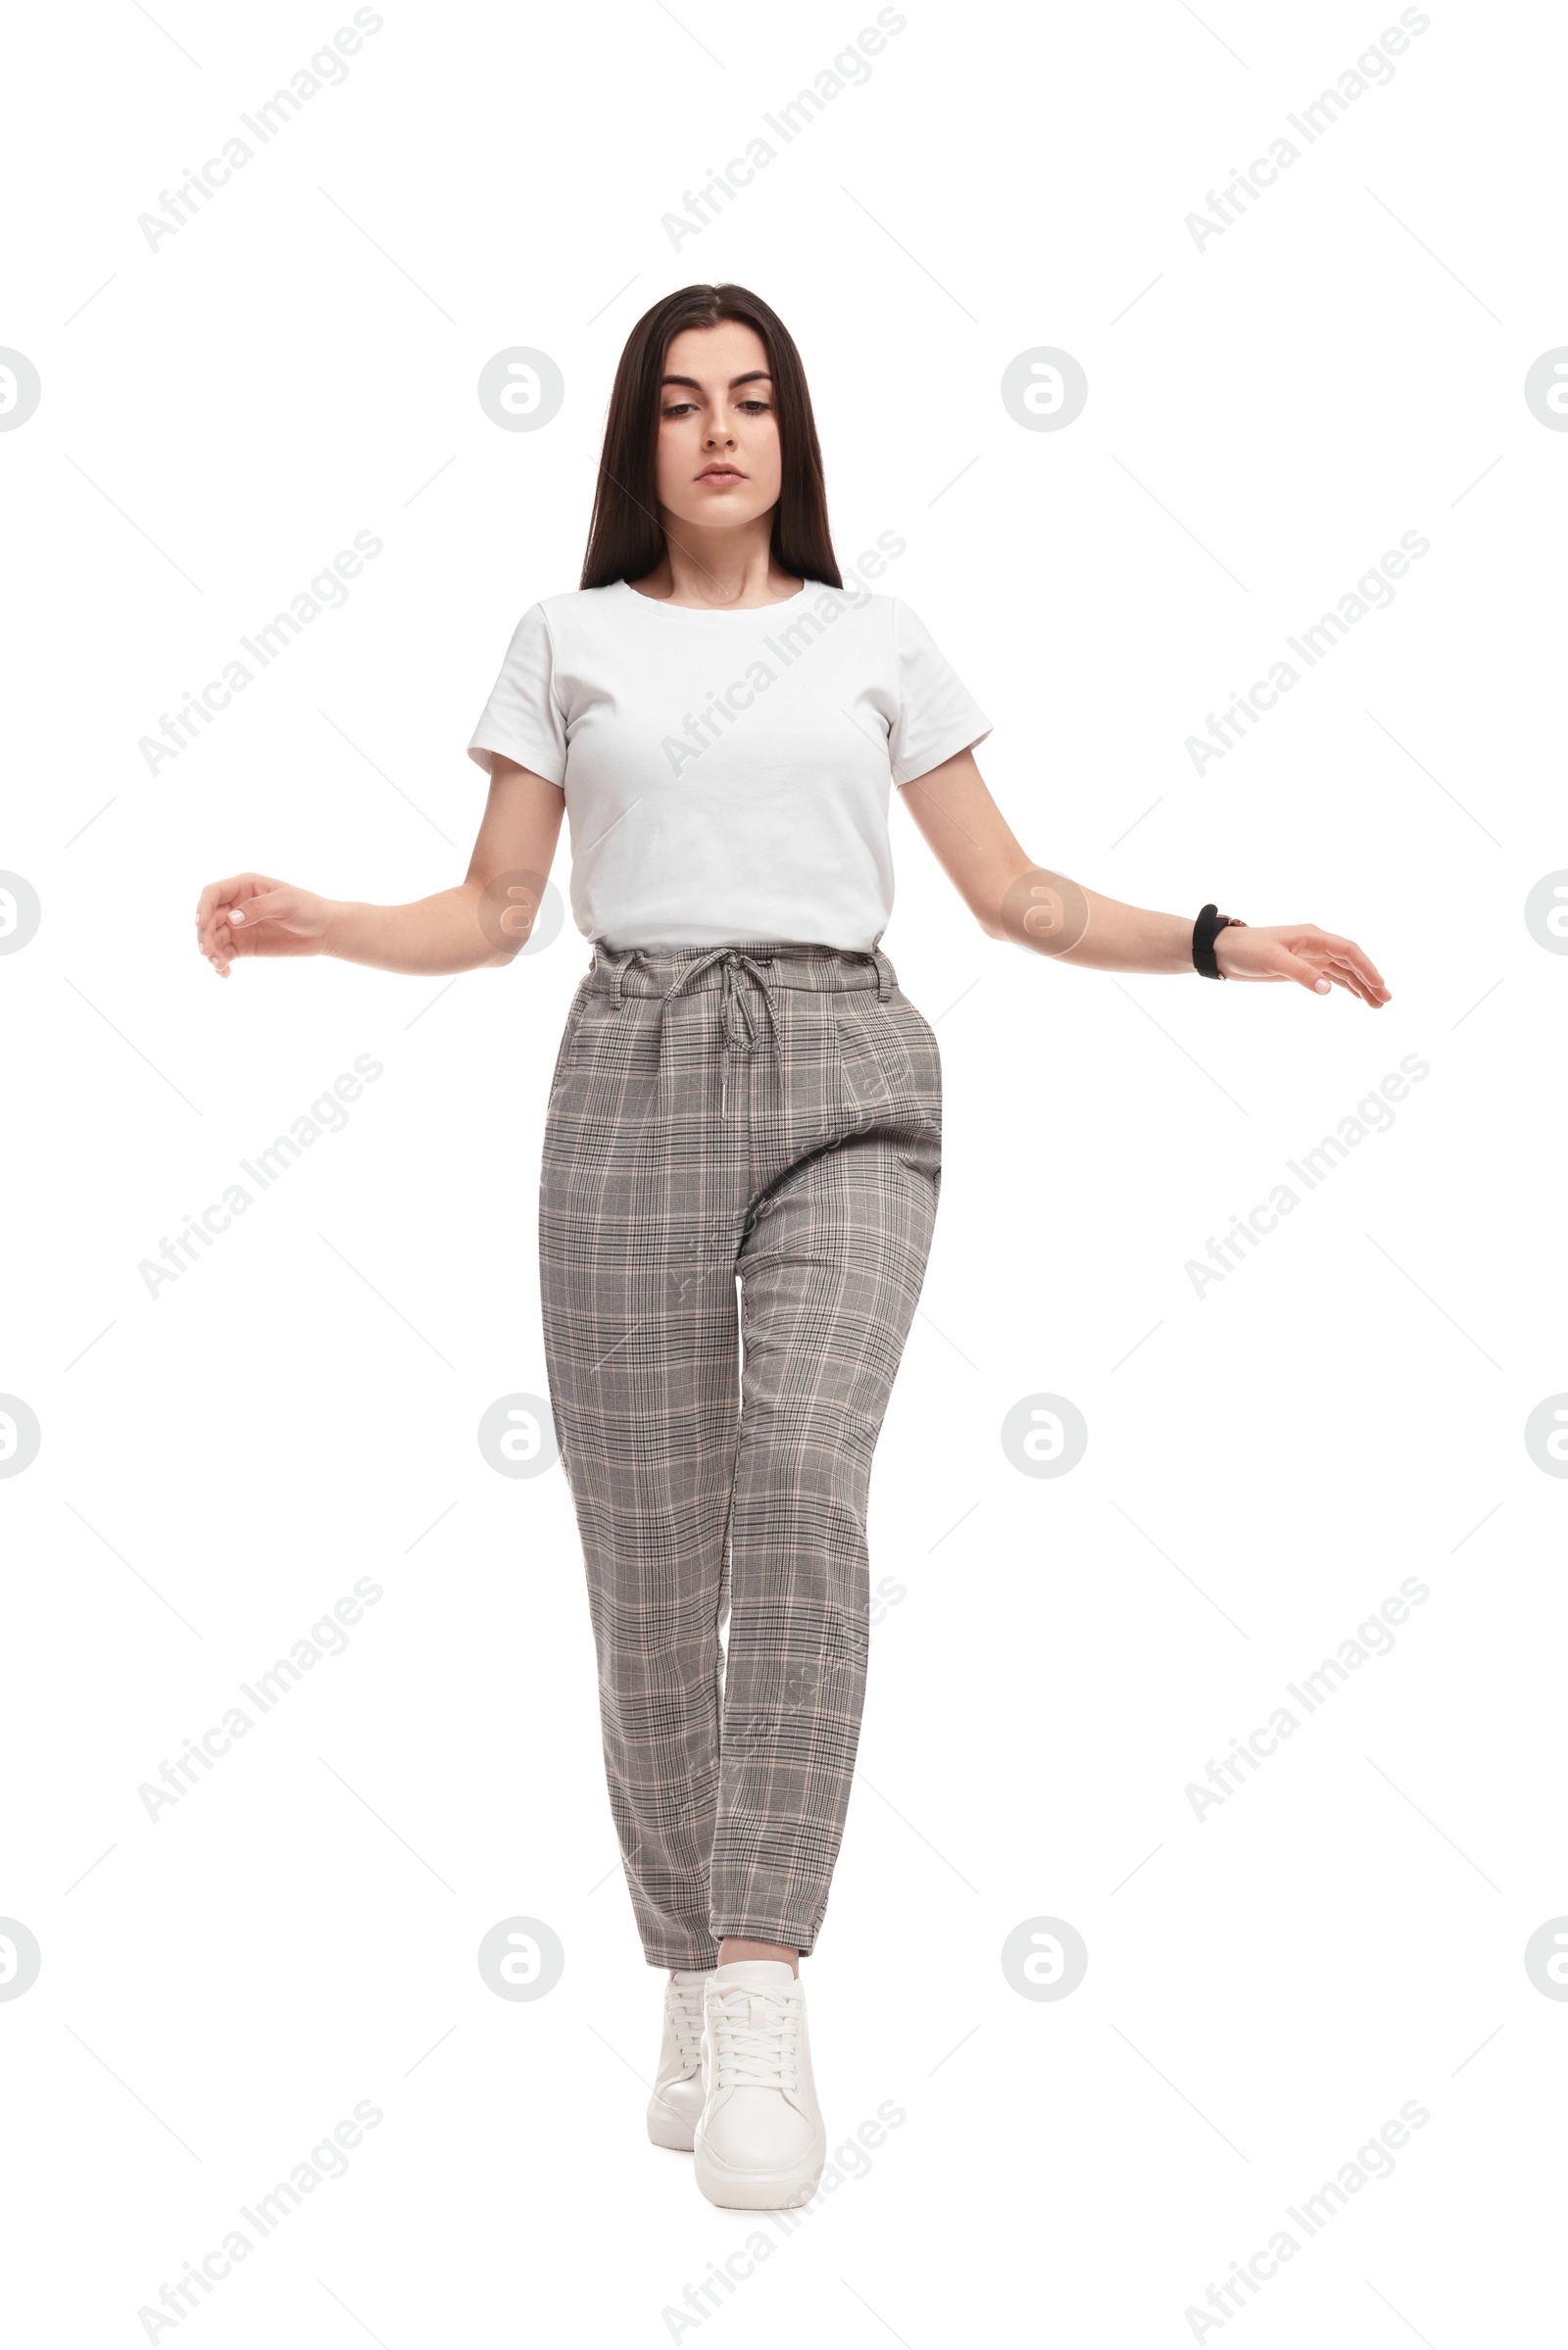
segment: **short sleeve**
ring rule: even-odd
[[[890,730],[889,744],[893,780],[899,786],[913,780],[989,735],[993,726],[936,646],[918,617],[902,602],[895,600],[893,617],[899,710]]]
[[[554,648],[544,608],[536,603],[515,626],[499,675],[467,747],[469,757],[493,776],[493,755],[499,753],[555,784],[564,784],[567,748],[564,720],[557,702],[554,681]]]

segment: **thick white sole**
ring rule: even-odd
[[[647,2114],[648,2134],[653,2143],[675,2150],[691,2152],[694,2145],[694,2126],[656,2095],[649,2103]]]
[[[768,2172],[740,2171],[711,2154],[699,2129],[694,2134],[694,2168],[698,2187],[709,2201],[721,2208],[752,2210],[780,2210],[796,2208],[810,2201],[817,2190],[825,2161],[825,2134],[810,2153],[786,2169]]]

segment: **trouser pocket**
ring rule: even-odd
[[[890,1000],[886,1004],[873,996],[867,1002],[834,1011],[843,1106],[853,1115],[913,1104],[921,1090],[904,1026],[914,1008]]]
[[[551,1078],[550,1097],[553,1101],[570,1073],[573,1052],[589,994],[589,980],[585,977],[579,984],[570,1004]]]

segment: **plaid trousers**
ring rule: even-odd
[[[936,1039],[882,954],[762,940],[719,949],[612,950],[599,943],[572,1004],[554,1072],[542,1159],[539,1225],[543,1330],[552,1411],[585,1555],[611,1804],[646,1958],[654,1967],[707,1969],[726,1934],[812,1948],[843,1831],[859,1732],[868,1638],[867,1496],[873,1451],[924,1276],[941,1180],[941,1070]]]

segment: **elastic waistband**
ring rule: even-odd
[[[720,948],[612,948],[596,940],[586,980],[591,990],[622,997],[665,997],[678,985],[681,994],[723,988],[738,962],[760,965],[772,987],[822,993],[874,990],[884,1003],[898,983],[893,964],[880,947],[865,952],[841,950],[822,945],[762,940],[733,943]]]

